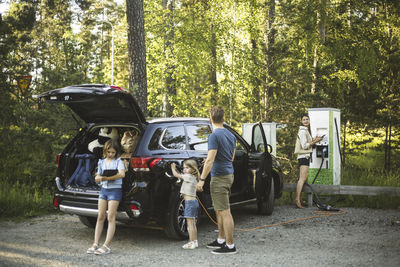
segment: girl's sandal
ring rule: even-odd
[[[111,249],[107,246],[103,244],[103,246],[102,247],[97,249],[94,253],[97,255],[103,255],[111,253]]]
[[[94,254],[95,252],[98,248],[98,244],[94,243],[93,244],[87,251],[87,254]]]

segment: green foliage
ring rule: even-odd
[[[341,110],[342,122],[346,124],[346,168],[343,175],[364,177],[362,180],[341,179],[350,183],[373,182],[373,176],[384,176],[384,180],[396,184],[399,166],[400,72],[400,9],[397,1],[337,1],[285,0],[272,2],[258,0],[244,1],[222,0],[204,1],[162,1],[144,0],[147,59],[148,113],[151,117],[167,116],[168,103],[173,105],[172,116],[207,116],[209,107],[218,104],[226,110],[226,121],[238,130],[242,123],[258,121],[274,121],[287,124],[288,128],[278,132],[278,155],[283,166],[286,182],[297,177],[296,163],[292,153],[300,114],[312,107],[333,107]],[[73,84],[92,83],[111,84],[112,32],[114,28],[114,84],[127,88],[129,83],[129,62],[127,48],[127,23],[125,2],[121,6],[112,0],[54,0],[50,1],[12,1],[9,10],[1,16],[0,33],[0,105],[2,109],[0,116],[0,148],[4,151],[0,156],[0,181],[8,183],[17,182],[45,190],[53,185],[55,157],[79,128],[68,109],[39,103],[32,96],[48,90]],[[17,85],[18,78],[25,75],[33,75],[32,83],[27,92],[22,92]],[[392,172],[383,171],[382,161],[391,154]],[[390,129],[392,150],[388,152],[388,142],[385,143],[386,129]],[[162,6],[165,2],[175,3],[171,6]]]
[[[341,184],[346,185],[377,186],[400,187],[400,169],[397,168],[396,170],[387,172],[382,167],[383,161],[380,152],[372,149],[368,149],[365,154],[357,157],[354,156],[349,159],[350,164],[343,168],[342,169],[342,173]],[[349,206],[354,207],[359,207],[397,209],[400,205],[400,197],[380,196],[351,196],[344,196],[340,197],[336,205],[343,207]],[[399,157],[400,153],[397,153],[397,157]]]
[[[355,125],[351,128],[347,128],[346,137],[346,165],[341,170],[341,185],[348,185],[371,186],[379,186],[400,187],[400,168],[399,164],[400,160],[399,138],[398,134],[392,141],[395,145],[392,151],[392,162],[393,166],[392,170],[385,170],[384,165],[384,153],[383,149],[385,133],[382,129],[372,129],[369,127],[358,127]],[[284,182],[289,183],[296,183],[298,178],[299,171],[297,161],[293,155],[294,143],[293,137],[297,133],[290,133],[290,131],[278,131],[277,139],[278,141],[278,154],[283,171]],[[376,196],[363,196],[341,195],[335,196],[331,200],[327,200],[328,203],[337,207],[358,207],[381,208],[392,208],[397,209],[400,205],[400,197]],[[285,192],[277,204],[291,204],[294,198],[294,194]]]
[[[28,185],[24,183],[14,182],[10,182],[0,181],[0,219],[8,219],[18,217],[28,217],[40,215],[49,213],[54,211],[52,204],[52,192],[48,189],[40,189],[32,184]]]
[[[387,172],[379,168],[373,168],[356,165],[349,165],[342,169],[342,184],[347,185],[353,185],[376,186],[383,186],[400,187],[400,172],[399,170]],[[378,164],[372,160],[370,161],[376,164]],[[367,162],[363,162],[364,166]]]

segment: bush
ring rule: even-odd
[[[18,182],[12,183],[2,181],[0,184],[0,216],[1,218],[28,217],[54,212],[54,209],[52,208],[53,192],[47,189],[38,190],[39,187],[22,184]]]

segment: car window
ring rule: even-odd
[[[207,151],[208,149],[208,138],[212,131],[209,125],[200,124],[198,125],[187,125],[186,128],[188,137],[189,149],[192,150],[203,150]]]
[[[182,126],[173,126],[165,129],[163,135],[162,134],[161,146],[168,149],[173,149],[184,150],[186,147],[186,141],[184,127]]]
[[[257,152],[265,152],[265,147],[263,139],[263,136],[261,131],[260,126],[256,125],[254,129],[254,133],[253,140],[255,148]]]
[[[244,146],[241,141],[237,138],[236,139],[236,151],[240,150],[244,150]]]
[[[157,150],[161,149],[160,144],[159,146],[159,141],[163,131],[162,130],[161,128],[157,128],[154,133],[151,139],[150,140],[148,147],[149,150]]]

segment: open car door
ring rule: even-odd
[[[261,121],[253,126],[252,131],[252,140],[251,149],[253,154],[259,154],[257,158],[259,158],[255,179],[253,183],[253,189],[256,196],[257,202],[258,211],[259,213],[268,215],[272,214],[274,206],[274,186],[272,174],[272,158],[270,153],[272,152],[272,147],[267,142]]]

